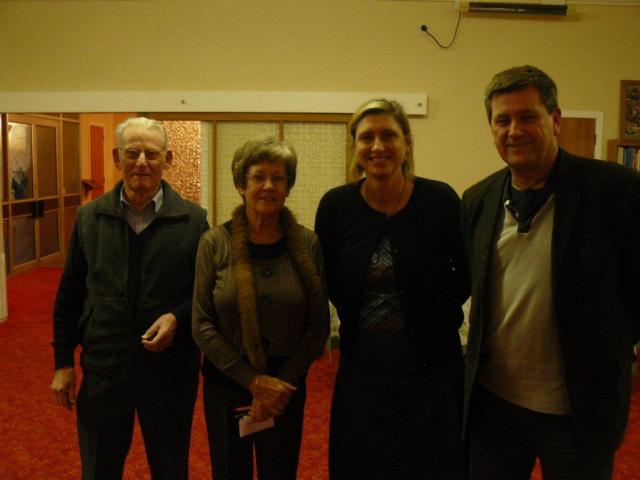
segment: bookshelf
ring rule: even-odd
[[[640,145],[630,145],[621,143],[616,139],[611,139],[607,141],[607,155],[606,157],[607,161],[618,163],[640,171]]]
[[[616,139],[611,139],[607,141],[607,153],[606,160],[628,166],[637,170],[640,170],[640,145],[634,145],[622,144]],[[632,366],[632,375],[637,375],[640,363],[640,359],[638,357],[640,354],[640,342],[634,346],[634,355],[636,356],[636,360]]]

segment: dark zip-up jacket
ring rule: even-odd
[[[208,228],[205,210],[182,197],[163,181],[163,204],[153,221],[140,235],[136,235],[126,221],[120,199],[121,181],[110,192],[80,208],[70,242],[68,257],[57,295],[54,312],[55,369],[74,364],[74,350],[78,344],[82,347],[81,362],[82,368],[127,381],[139,375],[156,375],[175,364],[197,358],[197,351],[190,334],[192,294],[196,251],[200,237]],[[163,352],[154,353],[142,348],[140,337],[159,316],[169,312],[174,313],[178,321],[178,329],[172,345]]]

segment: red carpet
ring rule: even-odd
[[[8,280],[9,319],[0,325],[0,480],[62,480],[80,478],[80,465],[75,428],[75,416],[56,405],[49,387],[53,371],[51,340],[51,311],[60,273],[60,269],[41,269],[34,272],[13,277]],[[327,440],[330,397],[338,357],[331,359],[326,355],[313,365],[308,378],[308,396],[301,459],[298,478],[302,480],[323,480],[327,478]],[[616,457],[615,480],[627,480],[640,479],[640,381],[636,376],[628,430],[625,442]],[[210,478],[208,450],[201,397],[199,396],[195,414],[190,459],[191,478],[197,480]],[[150,479],[140,434],[137,429],[125,471],[125,479]],[[542,479],[537,471],[532,478]]]
[[[9,319],[0,324],[0,480],[62,480],[80,478],[80,463],[75,425],[75,415],[57,406],[49,387],[53,372],[51,313],[61,271],[57,269],[40,269],[35,272],[13,277],[8,280]],[[327,478],[327,447],[330,398],[337,361],[336,355],[331,359],[327,355],[315,363],[308,376],[308,396],[299,477],[304,480],[323,480]],[[197,480],[211,478],[207,438],[200,391],[195,410],[190,459],[190,478]],[[137,428],[125,469],[124,479],[150,479],[140,432]]]

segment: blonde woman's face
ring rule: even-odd
[[[355,133],[355,150],[356,160],[368,177],[372,177],[381,180],[390,178],[396,175],[402,175],[402,166],[411,147],[411,138],[404,135],[400,126],[391,114],[383,114],[366,115],[358,124]]]

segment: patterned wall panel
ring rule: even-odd
[[[316,209],[321,197],[328,189],[345,183],[345,169],[347,142],[346,124],[328,123],[288,122],[284,124],[284,140],[292,144],[298,155],[297,179],[286,204],[296,215],[298,221],[309,228],[313,229]]]
[[[200,205],[207,210],[207,216],[209,224],[213,224],[213,218],[212,214],[215,210],[212,204],[212,192],[214,187],[212,184],[212,169],[213,149],[212,142],[213,122],[204,121],[200,123],[201,133],[200,158],[201,158],[200,167]]]
[[[169,147],[173,152],[173,165],[164,174],[164,178],[184,197],[200,204],[200,168],[202,135],[201,134],[201,121],[162,121],[167,130]]]
[[[234,152],[248,140],[256,137],[269,135],[277,137],[279,129],[277,122],[218,122],[216,132],[216,223],[221,224],[229,219],[234,208],[241,203],[241,198],[235,189],[231,172],[231,164]]]

